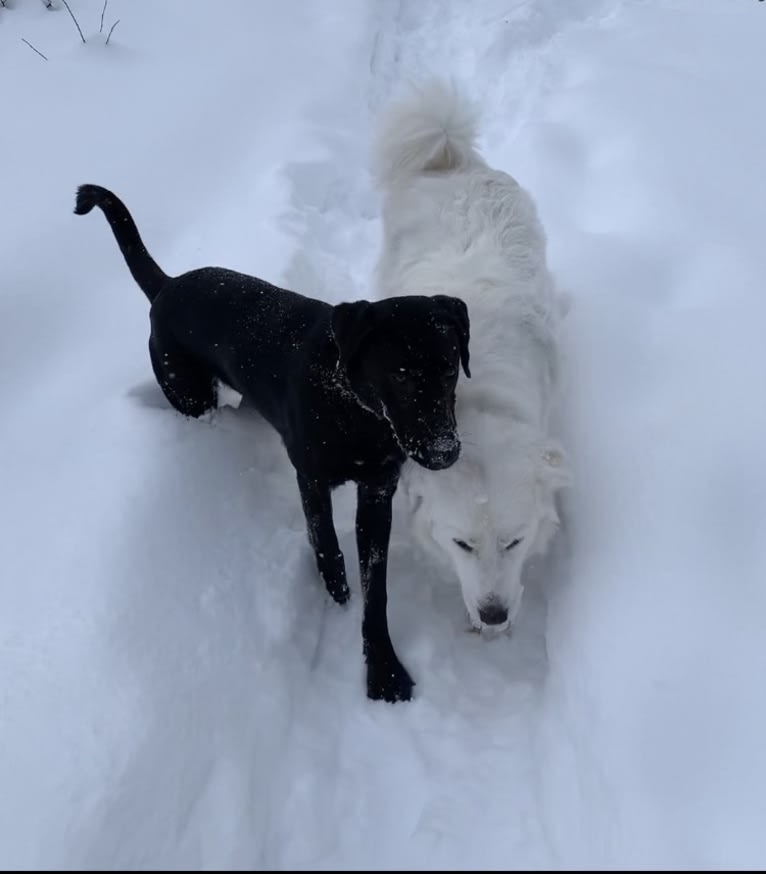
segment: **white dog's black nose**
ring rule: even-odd
[[[507,622],[508,618],[508,609],[498,604],[489,604],[478,609],[480,620],[486,625],[490,626],[501,625]]]

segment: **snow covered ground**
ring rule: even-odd
[[[9,0],[0,9],[0,387],[4,401],[0,424],[0,867],[329,868],[761,867],[766,864],[766,485],[764,159],[766,151],[762,74],[766,5],[755,0],[417,0],[226,0],[110,0],[100,34],[101,0],[69,0],[88,41],[84,46],[61,1]],[[367,167],[370,128],[382,103],[407,79],[434,73],[452,74],[483,106],[483,153],[526,185],[538,200],[558,281],[573,297],[567,340],[569,392],[564,424],[576,478],[554,553],[532,569],[517,633],[494,641],[467,634],[460,593],[415,552],[399,514],[394,521],[389,574],[391,634],[416,683],[416,701],[392,707],[365,699],[351,489],[336,493],[336,518],[354,596],[345,611],[329,603],[315,575],[292,471],[274,434],[252,415],[226,408],[208,422],[187,422],[168,408],[152,377],[146,348],[148,311],[101,216],[74,217],[74,189],[83,181],[107,185],[125,199],[154,255],[169,273],[211,263],[241,269],[332,301],[368,295],[379,235],[379,200]]]

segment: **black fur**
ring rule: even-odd
[[[341,604],[349,598],[345,567],[332,520],[331,490],[346,481],[357,482],[356,534],[364,599],[363,637],[369,698],[391,701],[410,699],[413,682],[392,648],[387,622],[386,573],[392,502],[402,463],[408,455],[429,469],[443,469],[456,462],[460,449],[454,411],[459,362],[468,376],[469,318],[464,302],[444,295],[390,298],[379,302],[356,301],[335,306],[275,287],[255,277],[212,266],[169,278],[148,254],[128,209],[112,192],[91,184],[78,188],[75,212],[82,216],[97,206],[104,212],[133,277],[151,301],[149,350],[154,373],[168,401],[183,414],[197,417],[216,406],[216,378],[240,392],[279,432],[296,473],[310,540],[320,573],[331,596]]]

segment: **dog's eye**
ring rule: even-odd
[[[450,367],[445,370],[445,379],[450,380],[456,376],[457,372],[457,367]]]
[[[516,538],[504,547],[505,551],[509,551],[520,544],[523,538]]]
[[[392,374],[392,380],[398,384],[403,384],[407,382],[410,378],[407,372],[400,371]]]
[[[466,542],[462,540],[457,538],[453,538],[454,542],[464,551],[470,553],[474,553],[474,548]]]

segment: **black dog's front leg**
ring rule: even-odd
[[[369,698],[391,702],[410,700],[414,683],[396,655],[389,634],[387,619],[387,563],[392,511],[392,500],[396,487],[395,483],[376,488],[359,483],[356,522],[356,533],[362,586],[364,595],[364,611],[362,631],[365,657],[367,666],[367,693]]]
[[[298,483],[310,541],[314,550],[318,569],[330,595],[338,604],[347,603],[350,594],[346,576],[344,558],[339,546],[333,522],[331,492],[328,484],[298,474]]]

